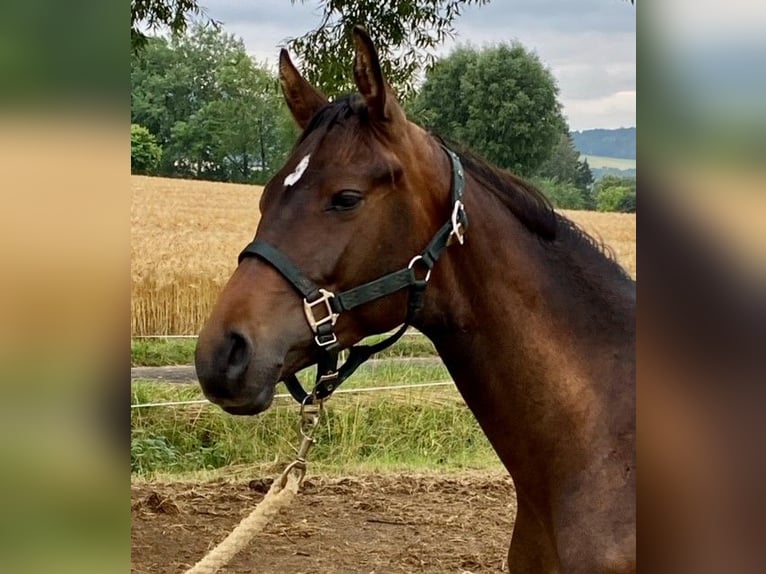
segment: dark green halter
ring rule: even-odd
[[[462,245],[468,222],[462,200],[464,188],[464,172],[457,154],[443,146],[450,159],[452,167],[451,201],[452,206],[450,219],[437,232],[423,251],[413,257],[406,268],[390,273],[372,281],[337,294],[321,288],[308,278],[282,253],[267,242],[257,239],[250,243],[239,255],[239,262],[248,257],[258,257],[266,261],[279,271],[303,297],[304,311],[316,343],[323,351],[318,362],[317,373],[314,389],[309,394],[303,389],[295,375],[288,376],[284,381],[293,398],[301,404],[311,404],[315,398],[320,400],[328,397],[363,363],[376,353],[394,344],[404,333],[423,304],[423,296],[433,268],[443,250],[455,239]],[[407,316],[402,326],[390,337],[374,345],[351,346],[346,362],[338,368],[338,355],[341,350],[334,328],[339,314],[406,288],[409,289]],[[418,265],[425,274],[419,278],[416,273]]]

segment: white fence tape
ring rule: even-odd
[[[404,390],[442,386],[454,386],[453,381],[439,381],[430,383],[414,384],[391,385],[353,389],[341,389],[334,392],[333,395],[352,394],[356,394],[397,390]],[[209,401],[205,399],[199,400],[175,401],[148,403],[131,404],[131,409],[140,408],[165,407],[204,404],[213,405]],[[276,394],[274,399],[291,398],[290,394]]]

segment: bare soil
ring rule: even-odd
[[[514,488],[508,475],[483,473],[463,475],[369,475],[346,478],[307,477],[296,499],[221,572],[235,573],[356,573],[365,574],[414,573],[451,573],[464,574],[506,571],[506,556],[516,510]],[[226,536],[262,499],[271,482],[271,478],[237,482],[177,483],[144,482],[132,485],[132,574],[184,572]]]

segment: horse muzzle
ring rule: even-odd
[[[232,329],[222,336],[212,338],[200,336],[195,353],[195,366],[199,382],[206,397],[229,413],[237,415],[254,415],[267,409],[273,400],[275,387],[282,364],[257,354],[252,340],[244,333]]]

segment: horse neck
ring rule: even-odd
[[[554,258],[542,241],[522,226],[496,198],[469,178],[465,201],[470,224],[464,246],[451,245],[435,268],[421,321],[416,324],[434,343],[468,405],[519,487],[526,481],[537,481],[553,472],[550,461],[578,463],[571,450],[591,446],[595,436],[614,436],[629,433],[634,408],[632,394],[623,391],[633,375],[634,355],[632,286],[614,272],[614,266],[598,252],[579,253],[583,246],[568,253],[565,245]],[[595,280],[606,276],[606,286]]]

